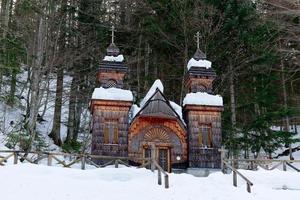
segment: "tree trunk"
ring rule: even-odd
[[[137,62],[137,95],[139,99],[140,95],[140,91],[141,87],[140,80],[140,72],[141,74],[140,70],[141,72],[140,67],[141,51],[142,35],[141,33],[140,33],[138,41],[138,53],[137,57],[138,55]]]
[[[6,37],[8,30],[9,19],[11,0],[2,0],[1,5],[1,16],[0,21],[1,19],[0,25],[3,32],[2,33],[2,38],[6,38]],[[0,93],[2,88],[3,76],[2,69],[0,69]]]
[[[75,118],[74,133],[72,140],[75,141],[78,139],[79,132],[80,126],[81,117],[82,109],[82,95],[81,86],[78,86],[78,88],[76,98],[77,99],[76,106]],[[82,82],[81,80],[80,83]]]
[[[231,116],[231,120],[232,132],[234,138],[236,135],[236,130],[235,132],[236,124],[236,107],[235,94],[234,79],[234,75],[233,66],[231,62],[229,62],[229,72],[230,76],[229,78],[230,86],[229,84],[230,96],[230,104]],[[238,149],[234,149],[232,153],[233,153],[233,157],[234,159],[238,159],[239,152]],[[238,162],[234,162],[234,167],[237,168],[238,166]],[[245,151],[247,151],[246,149]]]
[[[186,72],[188,61],[188,40],[187,31],[186,20],[184,16],[183,21],[183,28],[184,32],[183,30],[184,38],[184,46],[183,59],[184,57],[183,63],[184,61],[183,66],[183,72],[181,85],[180,98],[180,105],[184,104],[183,103],[183,98],[185,91],[184,79]]]
[[[230,73],[229,71],[230,77],[229,76],[230,88],[230,102],[231,118],[231,122],[232,128],[235,128],[236,124],[236,107],[235,94],[234,77],[233,67],[231,63],[229,65],[229,69]]]
[[[17,74],[15,69],[13,69],[12,72],[11,79],[10,88],[10,92],[8,102],[9,105],[13,106],[13,105],[15,101],[16,84],[16,74]]]
[[[33,67],[31,71],[32,72],[31,77],[31,87],[30,104],[29,111],[28,128],[30,135],[30,144],[29,149],[31,149],[31,146],[35,138],[36,134],[35,128],[36,126],[37,117],[39,105],[39,84],[41,79],[42,73],[41,75],[43,58],[44,48],[44,43],[45,45],[44,37],[45,33],[44,18],[45,17],[41,16],[39,22],[39,24],[37,34],[37,44],[35,61]]]
[[[63,68],[64,67],[60,66],[57,73],[56,93],[55,104],[54,116],[53,121],[53,125],[51,133],[50,132],[49,137],[51,137],[56,145],[60,146],[62,145],[61,136],[60,138],[61,119],[62,100],[63,88],[63,76],[64,76],[63,72]]]
[[[3,15],[3,20],[2,24],[3,34],[2,33],[3,38],[7,38],[6,37],[8,30],[9,18],[10,10],[11,0],[6,0],[4,5],[5,7],[4,14],[3,12],[4,17]]]
[[[70,91],[69,106],[68,120],[68,124],[67,137],[65,142],[68,143],[70,143],[73,138],[75,132],[76,116],[76,83],[77,79],[75,74],[72,80]]]
[[[285,68],[283,63],[281,59],[281,77],[283,93],[283,99],[284,109],[286,110],[288,109],[287,94],[286,86],[285,81]],[[284,131],[290,132],[290,122],[289,117],[287,114],[284,119]],[[292,161],[294,159],[292,153],[292,147],[290,143],[289,146],[289,156]]]
[[[150,54],[150,47],[148,42],[146,42],[145,47],[145,53],[146,51],[145,60],[145,64],[144,75],[145,73],[144,87],[145,91],[146,91],[148,87],[149,71]]]

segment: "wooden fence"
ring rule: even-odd
[[[288,166],[289,167],[298,172],[300,172],[300,169],[299,169],[291,163],[300,163],[300,160],[283,160],[263,159],[228,159],[222,158],[222,163],[221,165],[222,169],[221,169],[224,174],[226,172],[226,168],[228,168],[232,171],[233,177],[233,186],[237,187],[237,175],[238,175],[246,182],[247,188],[246,188],[249,193],[251,193],[251,186],[253,186],[253,183],[246,177],[240,172],[239,172],[235,166],[238,166],[238,163],[245,163],[246,169],[251,170],[256,170],[258,166],[266,170],[273,170],[281,166],[282,165],[283,172],[284,171],[286,171]]]
[[[90,164],[97,168],[105,167],[109,165],[114,165],[117,169],[120,164],[124,165],[128,167],[131,166],[125,161],[129,161],[131,159],[128,157],[118,157],[97,155],[85,154],[75,154],[55,152],[43,152],[33,151],[29,152],[14,150],[0,150],[0,165],[1,166],[5,165],[4,163],[8,161],[9,159],[13,158],[13,163],[16,164],[20,161],[26,161],[33,164],[38,164],[43,160],[47,159],[47,165],[52,167],[52,161],[54,160],[63,167],[69,168],[73,165],[77,163],[81,163],[81,169],[84,170],[86,169],[86,163]],[[158,185],[162,185],[162,173],[164,176],[164,184],[165,188],[169,188],[169,177],[168,175],[157,162],[154,157],[148,158],[140,159],[144,164],[138,167],[140,168],[149,166],[153,172],[157,169],[158,173]],[[104,164],[100,165],[96,164],[93,160],[106,160],[110,160]],[[66,157],[70,157],[70,162],[66,162],[66,159],[61,159],[60,156]],[[1,154],[6,154],[5,156],[1,155]]]

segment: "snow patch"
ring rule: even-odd
[[[103,60],[104,61],[119,62],[123,62],[124,58],[125,57],[121,54],[122,55],[114,56],[105,56]]]
[[[189,71],[191,67],[205,67],[206,69],[211,68],[211,64],[212,64],[210,61],[206,60],[198,60],[198,61],[193,58],[192,57],[189,61],[187,67]]]
[[[140,103],[140,107],[143,107],[144,105],[150,98],[155,92],[157,88],[163,93],[164,89],[164,87],[161,81],[162,80],[157,79],[153,84],[146,95]]]
[[[102,87],[98,88],[95,88],[93,93],[92,95],[92,99],[112,100],[129,101],[133,101],[133,95],[131,91],[130,90],[126,90],[117,88],[108,88],[106,89]]]
[[[130,123],[133,119],[141,109],[138,105],[134,104],[133,104],[130,111],[131,115],[129,119],[129,121]]]
[[[198,92],[196,93],[188,93],[185,97],[183,101],[183,105],[201,105],[218,106],[223,106],[223,100],[221,96],[219,95],[212,95],[205,92]]]
[[[7,200],[23,199],[24,200],[36,199],[51,200],[92,200],[99,199],[99,195],[104,199],[118,200],[122,199],[165,200],[199,200],[199,188],[205,192],[201,193],[201,199],[213,200],[263,200],[270,199],[274,200],[291,199],[299,199],[299,186],[300,174],[296,172],[284,172],[279,170],[267,171],[259,169],[258,171],[238,170],[253,182],[252,193],[246,192],[246,185],[244,181],[238,177],[238,187],[232,187],[232,174],[223,174],[220,172],[213,173],[206,177],[201,178],[186,174],[179,174],[169,173],[170,189],[164,189],[162,185],[157,185],[157,171],[153,172],[145,169],[127,168],[102,168],[86,170],[71,169],[29,164],[20,164],[1,167],[0,174],[1,180],[6,180],[0,182],[1,194],[1,198]]]
[[[169,100],[170,104],[175,111],[179,116],[182,121],[184,122],[182,114],[182,107],[175,103],[176,102],[170,101]]]

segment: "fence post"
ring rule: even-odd
[[[156,153],[155,149],[155,145],[153,144],[151,144],[151,171],[154,172],[155,168],[155,163],[154,165],[155,159],[155,153]]]
[[[118,168],[118,160],[115,160],[115,168]]]
[[[14,164],[17,164],[18,162],[18,155],[15,151],[14,153]]]
[[[158,170],[158,185],[161,185],[162,183],[161,172],[159,168]]]
[[[283,171],[286,171],[287,170],[286,165],[286,161],[283,161]]]
[[[86,157],[84,154],[81,159],[81,169],[84,170],[85,170]]]
[[[166,189],[169,188],[169,178],[167,174],[164,176],[165,181],[164,179],[165,183],[165,187]]]
[[[47,160],[47,164],[48,166],[52,166],[52,155],[50,154],[48,154]]]
[[[233,170],[233,186],[237,187],[237,174],[235,170]]]
[[[247,181],[247,190],[250,194],[251,192],[251,186]]]

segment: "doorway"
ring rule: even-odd
[[[170,172],[171,167],[170,162],[170,149],[168,148],[162,148],[158,147],[157,149],[156,147],[156,155],[155,157],[157,162],[162,168],[164,170],[168,172]],[[144,148],[144,158],[151,158],[151,157],[152,151],[151,153],[151,148]],[[148,167],[145,168],[149,168],[149,165]]]
[[[157,159],[158,163],[163,169],[164,170],[168,172],[170,171],[170,161],[169,156],[170,158],[169,152],[170,154],[169,149],[165,148],[159,148],[158,151],[158,155]]]

